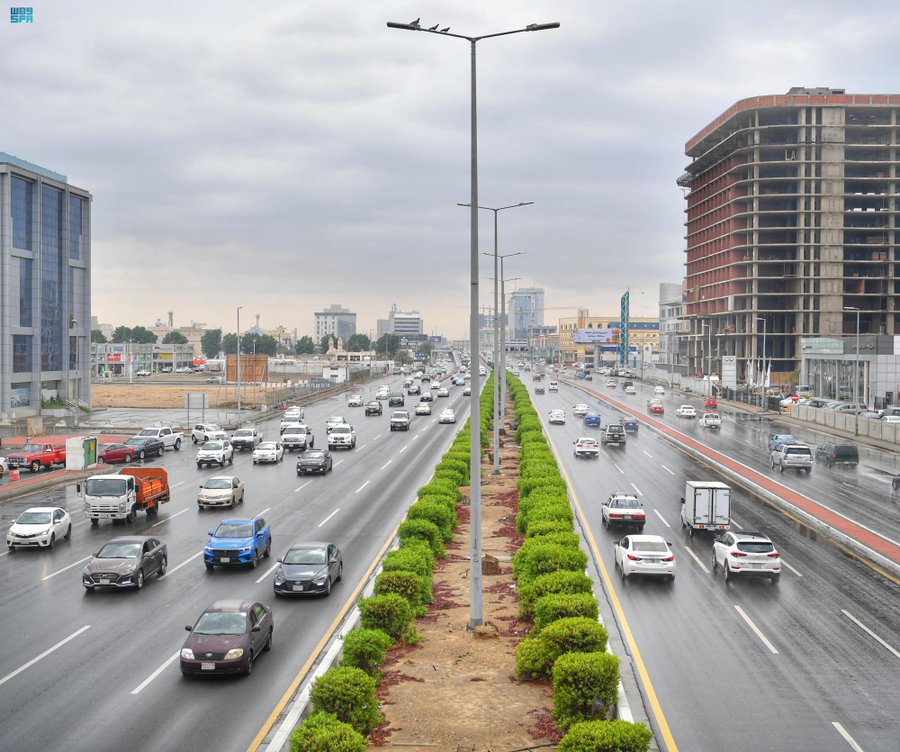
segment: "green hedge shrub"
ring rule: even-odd
[[[619,660],[616,656],[606,652],[568,653],[559,656],[554,664],[552,672],[553,700],[552,714],[560,728],[565,729],[580,721],[608,718],[617,701]]]
[[[419,539],[412,539],[396,549],[388,552],[382,564],[383,570],[410,570],[429,580],[432,578],[435,561],[435,557],[428,543]]]
[[[538,505],[527,512],[520,512],[516,517],[516,527],[519,532],[527,532],[531,524],[538,522],[552,520],[557,521],[561,520],[567,522],[571,527],[574,523],[574,515],[568,503],[547,501]]]
[[[364,752],[368,744],[367,739],[349,724],[339,720],[335,715],[329,713],[317,712],[306,717],[294,730],[291,735],[291,752]]]
[[[559,619],[576,616],[586,617],[596,621],[600,615],[597,600],[592,593],[553,593],[542,596],[535,601],[534,608],[534,628],[538,632]]]
[[[440,557],[444,555],[445,551],[442,540],[442,534],[438,526],[428,520],[420,519],[408,519],[401,523],[398,529],[398,533],[401,543],[409,539],[423,540],[430,546],[435,556]]]
[[[549,491],[554,490],[567,494],[567,484],[555,468],[550,466],[547,462],[538,460],[528,466],[535,468],[535,472],[521,475],[517,483],[518,488],[521,496],[527,497],[537,490]]]
[[[582,571],[574,571],[563,570],[540,575],[526,583],[520,584],[519,589],[520,598],[519,609],[519,618],[528,619],[533,617],[535,605],[538,599],[546,595],[556,593],[583,593],[592,594],[592,580]]]
[[[413,609],[407,599],[397,593],[389,593],[360,599],[358,606],[361,612],[361,626],[370,629],[381,629],[395,640],[409,641],[414,635],[414,630],[411,624],[414,616]]]
[[[582,653],[604,651],[607,639],[607,632],[604,626],[596,621],[583,617],[570,617],[556,621],[537,634],[527,636],[521,640],[515,651],[516,674],[519,679],[533,679],[549,676],[554,663],[560,655],[571,652]]]
[[[456,513],[447,504],[426,502],[421,500],[412,504],[407,511],[407,520],[421,519],[429,521],[435,524],[440,531],[443,541],[448,542],[453,539],[453,529],[457,523]]]
[[[513,573],[520,582],[526,582],[541,574],[562,569],[567,570],[583,571],[587,563],[587,558],[585,553],[576,547],[544,542],[541,538],[528,540],[521,546],[512,559]]]
[[[528,525],[527,538],[536,538],[560,532],[572,532],[572,526],[561,520],[545,520]]]
[[[653,737],[652,733],[645,724],[627,722],[622,720],[602,720],[598,721],[587,721],[573,724],[562,738],[558,746],[558,752],[647,752]]]
[[[310,691],[310,700],[314,712],[332,713],[339,720],[349,724],[359,733],[367,736],[383,719],[376,694],[376,680],[360,668],[344,667],[331,668],[315,680]]]
[[[395,593],[405,598],[417,613],[424,604],[423,591],[420,575],[413,571],[407,570],[393,570],[383,571],[376,578],[374,588],[374,595],[383,595],[391,593]]]
[[[375,629],[358,627],[348,631],[344,638],[341,666],[350,666],[358,668],[370,675],[376,676],[380,673],[378,667],[383,661],[387,650],[393,642],[393,638],[381,629]]]
[[[435,476],[426,484],[418,489],[417,493],[417,497],[422,497],[430,495],[449,496],[455,501],[459,500],[461,497],[458,486],[463,485],[463,477],[455,470],[451,468],[446,468],[436,472]],[[437,474],[439,471],[441,475]]]

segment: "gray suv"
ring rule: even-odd
[[[794,468],[800,471],[805,470],[810,473],[813,463],[813,457],[812,452],[809,446],[796,444],[782,444],[771,452],[771,466],[773,469],[778,468],[779,472],[783,472],[785,468]]]

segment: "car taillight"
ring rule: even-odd
[[[730,556],[735,557],[746,557],[747,553],[740,551],[737,550],[733,550],[729,552]]]
[[[667,557],[663,557],[662,561],[670,562],[675,560],[675,558],[673,554],[671,554]]]
[[[773,558],[779,558],[780,556],[779,552],[777,551],[772,551],[767,554],[768,557]]]
[[[634,517],[645,517],[645,513],[642,511],[638,511],[640,512],[635,512],[631,515]]]
[[[627,556],[629,560],[636,561],[642,561],[641,557],[633,555],[634,554],[628,554]]]

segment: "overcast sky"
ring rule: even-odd
[[[313,312],[336,302],[358,313],[358,330],[367,333],[391,308],[421,311],[427,331],[458,339],[469,331],[469,217],[456,203],[469,201],[469,46],[464,40],[386,29],[387,20],[445,26],[470,36],[559,21],[560,29],[482,41],[478,46],[480,204],[536,203],[500,213],[500,253],[528,252],[506,263],[507,289],[533,285],[545,289],[546,324],[586,306],[593,315],[616,314],[622,291],[632,289],[632,316],[657,315],[658,283],[682,281],[684,197],[674,181],[685,169],[684,142],[733,103],[748,96],[784,93],[794,85],[843,87],[850,93],[898,93],[900,6],[895,0],[849,3],[845,0],[564,2],[432,0],[381,2],[358,0],[33,0],[34,24],[10,24],[8,2],[0,19],[0,150],[68,175],[70,182],[93,193],[93,313],[105,324],[148,325],[174,311],[176,326],[199,322],[233,331],[236,306],[242,306],[242,330],[258,312],[263,329],[282,325],[312,334]],[[480,298],[492,306],[492,260],[483,257]],[[480,248],[493,252],[492,214],[481,212]]]

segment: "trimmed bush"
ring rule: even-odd
[[[339,720],[351,725],[358,733],[366,735],[383,720],[376,694],[376,680],[361,669],[347,666],[329,669],[314,681],[310,693],[310,700],[314,712],[332,713]]]
[[[406,598],[396,593],[389,593],[360,599],[358,606],[361,612],[361,625],[366,628],[383,630],[395,640],[406,640],[411,637],[413,632],[411,623],[414,616],[412,607]]]
[[[546,647],[539,636],[525,636],[521,640],[515,649],[515,671],[518,679],[536,679],[544,675],[547,663],[547,652]]]
[[[592,580],[582,571],[574,571],[562,570],[541,575],[526,583],[521,584],[519,588],[520,599],[519,610],[520,618],[528,619],[532,618],[537,600],[546,595],[554,593],[583,593],[592,594]]]
[[[398,533],[401,543],[409,539],[421,540],[427,543],[436,557],[442,557],[445,552],[442,540],[442,534],[438,526],[428,520],[420,519],[408,519],[401,523],[398,529]]]
[[[587,721],[573,724],[558,745],[558,752],[647,752],[654,735],[646,725],[619,720],[602,720],[600,721]]]
[[[561,654],[573,652],[578,653],[599,652],[604,650],[607,639],[607,632],[604,626],[594,620],[582,617],[570,617],[556,621],[537,634],[527,636],[521,640],[515,651],[516,674],[519,679],[534,679],[549,676],[555,662]]]
[[[567,531],[560,531],[543,535],[536,538],[528,537],[523,543],[523,548],[527,545],[536,545],[539,543],[546,544],[550,543],[578,548],[580,539],[578,535],[571,528]],[[547,524],[547,520],[541,524]],[[556,525],[560,521],[556,521]]]
[[[576,722],[595,719],[604,719],[609,717],[618,697],[618,674],[619,662],[617,656],[604,652],[587,653],[567,653],[559,656],[554,664],[552,674],[553,698],[553,716],[560,728],[566,729]]]
[[[412,539],[397,549],[388,552],[382,564],[383,570],[412,570],[421,576],[430,580],[432,576],[435,562],[435,557],[430,547],[426,542],[416,539]]]
[[[457,470],[450,468],[445,468],[437,470],[435,476],[425,485],[419,488],[417,492],[417,497],[422,497],[432,495],[447,496],[456,501],[462,498],[458,487],[463,484],[463,477]]]
[[[570,526],[574,524],[574,515],[568,503],[556,502],[545,502],[530,510],[526,513],[521,511],[516,517],[516,527],[519,532],[527,532],[531,524],[537,522],[550,520],[557,521],[561,520],[567,522]]]
[[[426,602],[423,597],[423,589],[421,583],[421,577],[416,572],[407,570],[395,570],[387,571],[383,570],[375,580],[374,591],[375,595],[384,595],[390,593],[395,593],[406,599],[412,607],[416,610]]]
[[[571,532],[572,528],[569,524],[561,520],[544,520],[529,525],[527,536],[528,539],[541,537],[559,532]]]
[[[444,458],[439,462],[437,467],[443,469],[450,469],[455,471],[460,474],[466,484],[469,478],[469,462],[467,457],[465,460],[445,454]]]
[[[560,593],[543,595],[534,602],[534,626],[536,631],[540,631],[552,623],[560,619],[577,616],[586,617],[596,621],[600,615],[596,598],[590,593],[578,593],[574,594]]]
[[[294,730],[291,735],[291,752],[364,752],[368,744],[367,739],[349,724],[339,720],[334,714],[318,712],[308,716]]]
[[[542,543],[540,539],[535,539],[535,545],[523,545],[513,558],[513,570],[517,580],[523,585],[539,575],[558,570],[571,570],[583,572],[587,564],[587,556],[580,548],[549,543]]]
[[[419,500],[410,506],[407,512],[407,520],[421,519],[430,521],[439,527],[443,541],[451,541],[453,537],[453,529],[457,523],[456,514],[446,503],[434,502],[427,502]]]
[[[344,638],[341,666],[351,666],[361,669],[370,675],[376,676],[380,673],[378,667],[383,661],[387,650],[393,642],[393,638],[381,629],[375,629],[358,627],[349,631]]]

